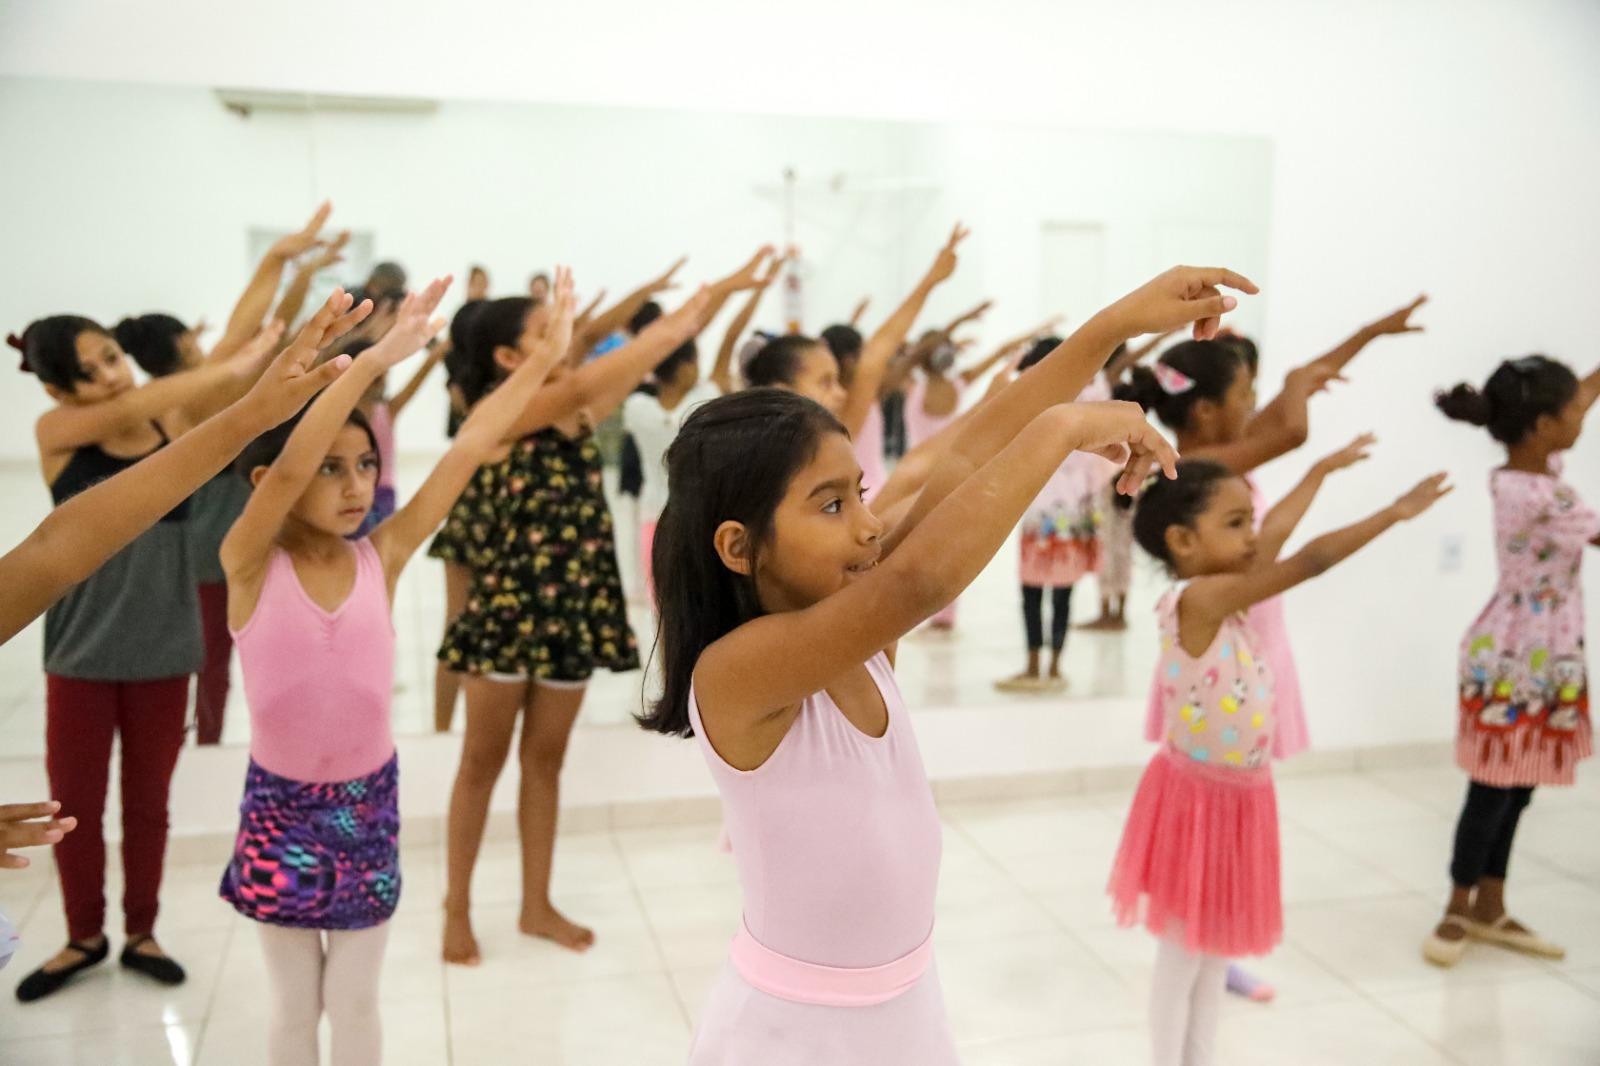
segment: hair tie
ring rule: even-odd
[[[6,343],[22,354],[19,368],[21,372],[28,373],[32,373],[32,369],[28,364],[26,357],[26,350],[24,342],[14,333],[8,333],[6,337]]]
[[[1153,366],[1153,371],[1157,381],[1163,392],[1170,396],[1177,396],[1188,392],[1195,388],[1195,381],[1179,370],[1164,362],[1157,361]]]

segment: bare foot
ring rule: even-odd
[[[474,967],[481,963],[481,954],[471,926],[470,915],[466,912],[456,912],[447,908],[445,914],[442,955],[444,962]]]
[[[1126,630],[1127,626],[1124,620],[1113,617],[1104,617],[1079,626],[1080,631],[1099,631],[1103,632],[1122,631]]]
[[[45,973],[56,973],[85,961],[86,954],[78,949],[69,946],[64,948],[40,967]],[[105,942],[106,936],[102,935],[82,942],[96,948]]]
[[[583,954],[595,944],[595,936],[592,930],[573,923],[547,903],[542,907],[530,909],[525,907],[519,921],[519,929],[523,934],[548,939],[561,946]]]

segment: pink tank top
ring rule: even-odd
[[[878,654],[867,665],[888,710],[888,729],[881,738],[869,737],[852,725],[825,691],[808,697],[786,736],[764,765],[742,772],[725,763],[707,740],[691,689],[689,712],[697,740],[722,797],[725,822],[742,885],[745,929],[762,946],[794,960],[831,967],[862,968],[881,966],[909,955],[927,942],[932,929],[942,844],[940,823],[908,714],[886,655]]]
[[[382,766],[394,753],[390,709],[394,670],[395,634],[382,562],[368,538],[353,542],[357,575],[347,599],[331,614],[315,603],[302,587],[288,553],[274,548],[255,610],[245,626],[234,632],[251,720],[251,758],[272,773],[298,781],[320,783],[345,781],[367,775]]]
[[[1158,705],[1165,741],[1172,749],[1199,762],[1239,768],[1258,768],[1269,761],[1275,720],[1272,670],[1245,615],[1238,614],[1223,622],[1210,646],[1197,658],[1186,653],[1179,640],[1179,604],[1187,582],[1168,591],[1157,606],[1162,646],[1152,693],[1153,706]]]
[[[881,405],[875,402],[871,407],[860,431],[853,440],[854,453],[862,471],[867,498],[872,499],[882,488],[888,476],[884,454],[884,425]]]
[[[904,418],[906,429],[906,440],[908,447],[914,447],[936,434],[957,417],[961,410],[961,397],[966,389],[961,377],[952,377],[948,379],[957,389],[957,403],[950,413],[942,415],[933,415],[926,412],[924,408],[928,382],[925,374],[919,372],[913,376],[907,389],[904,407]]]

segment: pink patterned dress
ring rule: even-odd
[[[1461,646],[1457,762],[1476,781],[1501,788],[1573,783],[1576,764],[1592,753],[1580,572],[1584,548],[1600,533],[1600,515],[1582,503],[1574,490],[1556,476],[1501,469],[1490,477],[1495,514],[1499,579],[1493,597],[1468,630]]]
[[[1042,588],[1071,587],[1086,574],[1098,571],[1101,560],[1099,533],[1106,499],[1105,488],[1118,472],[1117,465],[1093,453],[1072,452],[1045,485],[1023,517],[1019,531],[1020,562],[1019,575],[1021,585]],[[1100,374],[1077,396],[1077,403],[1110,400],[1110,388]]]

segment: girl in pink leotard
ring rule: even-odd
[[[654,544],[664,694],[641,722],[648,730],[695,738],[718,786],[744,894],[744,920],[697,1027],[690,1057],[693,1066],[899,1066],[943,1066],[957,1062],[930,947],[941,843],[937,813],[893,671],[896,641],[978,575],[1069,450],[1083,449],[1130,461],[1121,483],[1131,487],[1159,463],[1171,474],[1176,456],[1133,405],[1058,403],[1077,395],[1125,337],[1200,319],[1206,331],[1232,302],[1213,286],[1255,287],[1227,271],[1177,268],[1108,308],[964,421],[915,503],[893,529],[861,499],[861,469],[840,422],[816,403],[783,389],[752,389],[711,401],[690,415],[667,456],[669,495]]]
[[[444,323],[431,317],[450,281],[442,278],[402,304],[393,328],[356,358],[298,419],[252,442],[237,464],[253,490],[220,550],[228,585],[228,623],[237,643],[251,718],[250,759],[234,852],[222,876],[221,896],[258,927],[267,973],[269,1062],[317,1064],[320,1016],[329,1017],[334,1061],[379,1062],[382,1051],[377,992],[388,925],[401,892],[397,762],[389,719],[395,645],[390,602],[402,568],[443,519],[476,470],[498,450],[570,340],[573,308],[569,275],[558,269],[555,297],[539,321],[528,326],[530,352],[502,387],[475,407],[446,454],[411,500],[367,535],[347,541],[366,520],[379,487],[380,441],[356,407],[364,391],[387,370],[419,349]],[[309,360],[365,317],[372,306],[337,290],[291,345]]]

